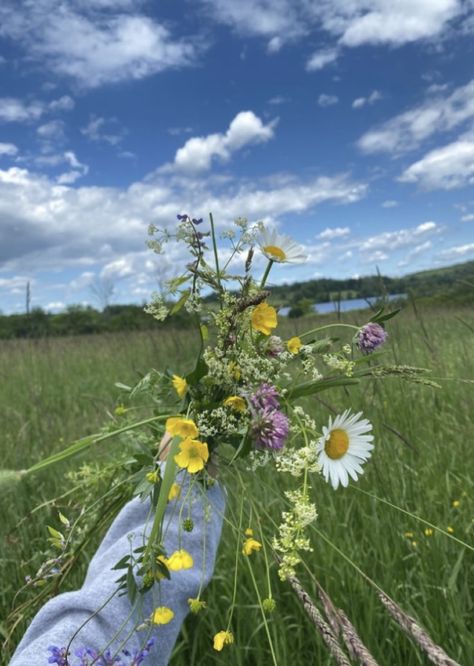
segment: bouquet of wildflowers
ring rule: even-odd
[[[208,227],[202,220],[179,214],[175,234],[150,226],[148,246],[160,255],[168,243],[183,243],[189,251],[189,261],[182,273],[168,282],[168,294],[155,294],[146,310],[160,321],[184,309],[194,321],[200,345],[192,369],[183,377],[171,369],[150,371],[135,387],[121,386],[131,400],[144,395],[152,414],[139,421],[132,419],[133,409],[118,407],[114,420],[98,434],[82,439],[19,475],[29,475],[118,437],[113,457],[107,454],[100,464],[88,463],[70,473],[71,486],[81,487],[84,498],[80,514],[73,522],[61,513],[58,529],[49,527],[51,545],[55,552],[26,583],[38,591],[40,601],[54,590],[74,563],[78,539],[81,549],[95,529],[107,524],[132,495],[151,502],[150,528],[143,546],[117,563],[118,590],[129,595],[132,605],[142,595],[159,587],[172,573],[195,566],[191,555],[183,548],[167,553],[163,542],[165,509],[185,493],[184,508],[193,497],[192,489],[205,490],[216,483],[232,483],[238,476],[245,492],[245,478],[269,467],[274,475],[284,475],[287,489],[282,495],[281,521],[271,535],[243,523],[242,514],[236,530],[237,545],[242,558],[265,557],[266,566],[276,565],[281,581],[290,581],[314,621],[316,610],[298,587],[297,571],[305,552],[312,551],[306,528],[318,519],[311,491],[313,485],[328,482],[335,489],[359,478],[375,447],[371,423],[360,413],[353,413],[350,408],[338,415],[330,415],[321,427],[303,407],[304,398],[338,387],[350,387],[365,377],[380,378],[393,374],[428,384],[420,369],[382,364],[380,349],[387,337],[385,323],[398,311],[373,313],[371,320],[361,327],[335,322],[283,340],[278,334],[279,313],[272,303],[267,281],[274,263],[296,263],[306,260],[302,250],[292,239],[260,224],[251,225],[244,219],[236,219],[234,228],[223,233],[220,248],[212,216]],[[131,663],[140,663],[148,655],[152,627],[169,623],[174,617],[173,607],[157,606],[149,617],[143,618],[136,630],[148,630],[142,650]],[[230,615],[226,626],[211,639],[217,652],[234,642]],[[118,657],[84,649],[81,663],[119,663]],[[181,532],[194,530],[190,510],[176,516]],[[51,663],[68,663],[66,648],[51,647]],[[189,601],[190,610],[196,613],[206,607],[200,593]],[[271,590],[261,604],[266,614],[276,608]],[[344,343],[332,334],[340,327]]]

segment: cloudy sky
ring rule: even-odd
[[[275,283],[322,276],[341,277],[373,273],[377,265],[384,274],[392,275],[474,259],[474,0],[161,0],[1,0],[0,13],[0,311],[24,311],[25,282],[31,282],[32,303],[54,311],[70,303],[95,302],[91,285],[114,284],[114,302],[142,302],[164,275],[174,276],[184,258],[176,247],[160,259],[144,248],[148,223],[174,228],[177,212],[203,218],[212,210],[221,231],[237,216],[263,220],[300,240],[310,257],[304,266],[282,267],[274,273]]]

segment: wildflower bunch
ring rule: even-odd
[[[192,366],[150,371],[133,387],[121,387],[129,393],[130,402],[139,398],[152,410],[149,418],[134,421],[134,409],[122,406],[105,430],[38,464],[42,469],[114,436],[120,444],[114,449],[113,473],[106,494],[115,510],[134,495],[151,504],[151,526],[142,546],[117,562],[119,592],[127,593],[135,608],[141,595],[153,590],[159,600],[161,582],[196,566],[193,556],[182,545],[183,534],[195,529],[190,509],[194,487],[204,491],[215,482],[215,469],[220,469],[222,483],[241,481],[245,488],[245,476],[264,467],[294,486],[284,491],[281,523],[274,535],[263,532],[257,537],[248,529],[242,541],[242,530],[236,525],[236,564],[261,559],[269,569],[275,551],[281,581],[293,576],[304,552],[313,550],[307,528],[318,518],[311,485],[325,478],[336,488],[361,474],[373,448],[368,421],[349,411],[323,425],[299,401],[335,387],[347,387],[363,378],[401,373],[394,365],[378,370],[370,355],[381,347],[386,338],[384,323],[393,313],[378,312],[364,327],[336,324],[350,329],[351,338],[343,344],[323,333],[329,324],[287,337],[277,331],[282,319],[266,285],[274,263],[297,263],[305,259],[303,250],[296,242],[261,223],[252,224],[240,217],[232,229],[219,235],[226,247],[217,248],[217,235],[212,214],[207,227],[203,219],[179,213],[174,231],[150,225],[148,245],[157,255],[164,254],[169,243],[185,245],[190,259],[160,294],[154,294],[146,311],[160,321],[179,314],[195,324],[201,345]],[[179,548],[170,553],[164,548],[164,513],[170,502],[176,512]],[[174,609],[159,605],[136,625],[153,630],[174,621]],[[219,652],[234,643],[231,622],[234,604],[230,610],[227,628],[214,635],[213,646]],[[137,656],[125,652],[113,663],[142,663],[152,647],[148,643]],[[79,654],[80,664],[108,663],[107,653],[94,656],[88,647]],[[68,664],[64,648],[51,647],[49,663]],[[207,608],[200,592],[188,601],[190,612],[199,613]],[[50,537],[63,551],[67,540],[59,531],[50,532]],[[262,610],[270,614],[276,607],[270,588]],[[258,274],[254,258],[259,255],[267,263],[262,274]],[[242,496],[251,502],[251,515],[258,513],[258,498]],[[203,520],[210,519],[207,506]],[[241,272],[233,271],[240,262]]]

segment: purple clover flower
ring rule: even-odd
[[[280,405],[279,400],[279,395],[277,390],[273,385],[266,383],[262,383],[254,392],[250,397],[251,405],[257,410],[264,410],[268,409],[275,410],[279,409]]]
[[[257,448],[263,449],[278,450],[282,449],[284,445],[289,432],[289,421],[285,414],[277,409],[273,409],[267,407],[262,410],[255,413],[251,426],[251,431]]]
[[[370,322],[361,328],[358,335],[358,346],[361,352],[365,354],[369,354],[373,352],[385,342],[388,336],[388,334],[382,326],[376,323]]]

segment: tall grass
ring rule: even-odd
[[[414,312],[409,308],[390,324],[389,361],[431,367],[443,390],[408,384],[399,379],[367,382],[349,393],[341,390],[321,396],[331,408],[361,410],[374,424],[377,447],[373,458],[359,484],[335,492],[318,477],[313,480],[319,517],[312,533],[314,552],[305,559],[309,570],[302,569],[300,579],[316,600],[315,579],[320,582],[335,602],[350,618],[367,647],[380,664],[412,666],[428,661],[389,617],[361,570],[415,618],[445,650],[462,664],[474,663],[473,614],[473,554],[443,533],[424,534],[425,525],[374,498],[379,497],[425,519],[465,541],[471,540],[474,517],[472,495],[474,473],[473,428],[474,385],[458,382],[459,378],[474,379],[474,313],[459,310],[460,320],[441,310]],[[174,371],[189,369],[197,341],[192,334],[176,332],[164,334],[128,334],[56,340],[8,342],[0,350],[0,448],[2,467],[23,468],[76,437],[96,431],[121,396],[113,382],[132,383],[150,368],[172,366]],[[206,594],[208,611],[187,618],[171,664],[177,665],[225,663],[235,666],[273,663],[250,572],[244,561],[239,572],[239,608],[232,622],[237,644],[220,656],[212,650],[211,636],[221,628],[232,597],[235,544],[230,530],[225,528],[214,579]],[[65,489],[64,470],[59,468],[28,481],[5,501],[6,516],[0,527],[2,541],[0,563],[0,617],[7,615],[15,593],[44,549],[48,509],[22,521],[32,507]],[[279,582],[273,571],[272,585],[278,608],[267,622],[278,664],[295,666],[311,663],[330,664],[329,655],[289,587]],[[256,503],[269,514],[261,527],[271,532],[272,521],[279,522],[281,486],[266,472],[255,479],[248,473],[243,479]],[[229,480],[228,518],[237,510],[241,489],[236,480]],[[250,558],[262,597],[266,596],[261,555]],[[328,407],[314,398],[305,400],[318,422],[327,419]],[[297,333],[300,322],[286,322],[283,334]],[[81,571],[69,580],[71,586],[80,584]],[[345,315],[345,320],[363,320],[363,316]]]

